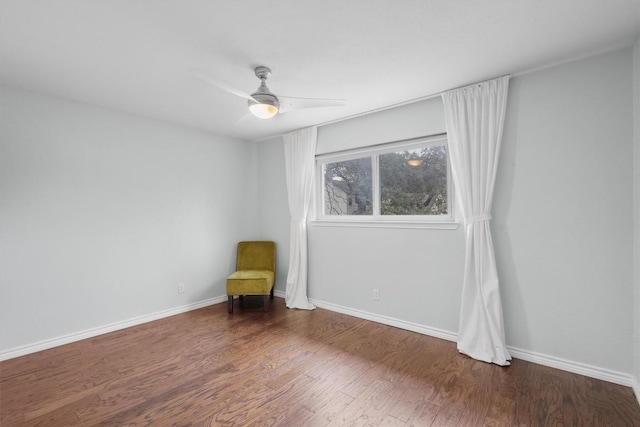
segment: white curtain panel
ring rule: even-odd
[[[314,172],[314,164],[317,136],[317,127],[311,127],[291,132],[283,135],[285,156],[289,208],[291,217],[290,228],[290,244],[289,267],[286,284],[286,292],[285,299],[287,308],[294,308],[312,310],[316,307],[308,301],[307,292],[308,253],[307,242],[307,219],[312,191]]]
[[[475,359],[504,366],[509,365],[511,357],[506,348],[503,316],[495,258],[490,228],[490,215],[504,122],[509,80],[508,76],[443,93],[443,98],[452,172],[458,200],[464,220],[466,239],[465,267],[457,347],[459,351]]]

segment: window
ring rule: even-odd
[[[446,134],[380,145],[350,151],[317,156],[316,218],[320,222],[355,224],[416,224],[453,223],[451,198],[452,193]]]

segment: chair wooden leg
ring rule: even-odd
[[[263,308],[264,312],[268,312],[270,309],[270,296],[268,295],[263,295],[263,304],[264,304]]]
[[[228,311],[229,313],[233,313],[233,295],[229,295],[228,298]]]
[[[274,297],[274,285],[271,289],[270,294],[270,299],[273,299]]]

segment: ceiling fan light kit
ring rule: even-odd
[[[272,93],[270,91],[266,85],[266,80],[271,74],[270,68],[263,66],[259,66],[255,68],[255,75],[262,81],[259,87],[255,92],[251,94],[251,99],[248,100],[249,111],[255,116],[262,119],[266,119],[271,118],[277,114],[280,106],[278,98]]]
[[[262,119],[266,119],[271,118],[276,115],[279,111],[279,103],[278,99],[274,95],[261,93],[257,93],[252,94],[252,99],[248,99],[248,104],[250,112],[255,116]]]
[[[268,119],[274,117],[278,113],[278,109],[276,106],[270,105],[266,103],[253,103],[250,101],[249,109],[252,114],[257,117],[263,119]]]

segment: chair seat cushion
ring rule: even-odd
[[[274,282],[274,272],[267,270],[239,270],[227,277],[226,284],[227,295],[265,295],[270,293]]]

